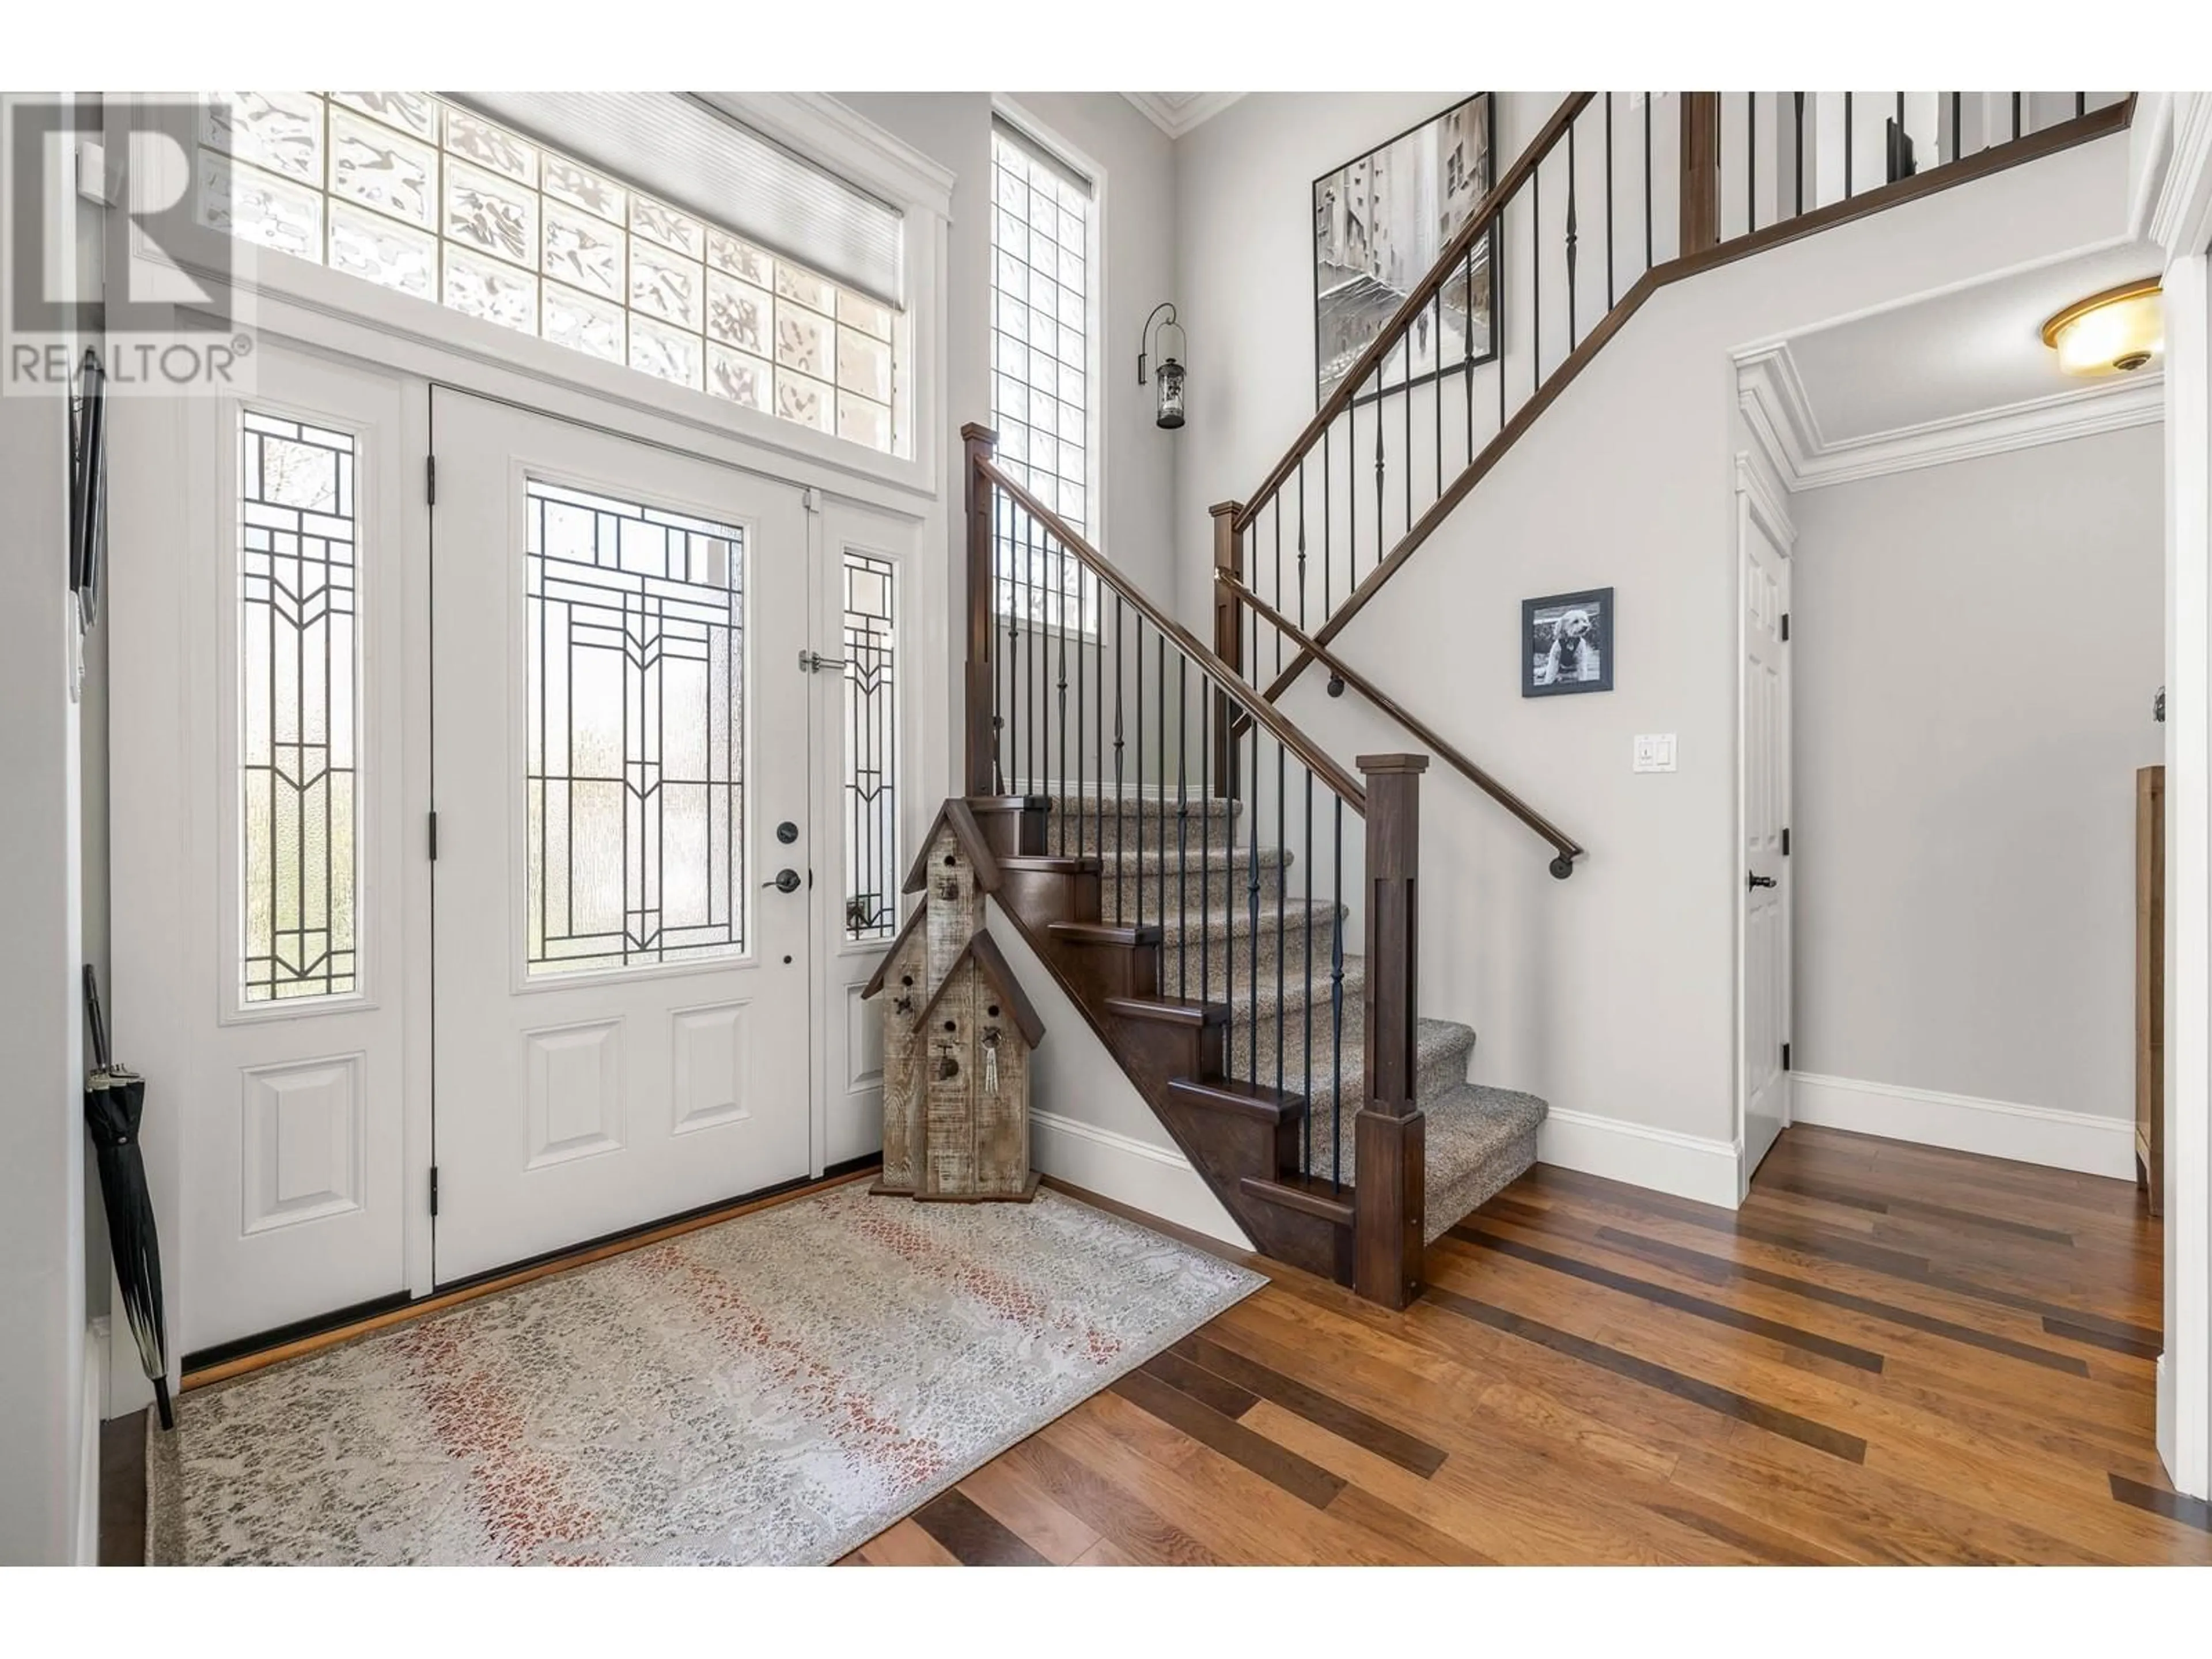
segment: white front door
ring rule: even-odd
[[[1790,1117],[1790,1075],[1784,1056],[1790,1033],[1791,908],[1787,845],[1790,779],[1790,566],[1785,522],[1753,491],[1740,492],[1741,679],[1741,854],[1739,945],[1741,983],[1742,1182],[1745,1186]]]
[[[432,396],[432,560],[434,992],[435,1278],[441,1285],[792,1179],[818,1167],[810,1075],[809,687],[794,659],[809,636],[809,528],[799,489],[441,387]]]

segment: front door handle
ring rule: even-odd
[[[1765,888],[1769,889],[1778,887],[1779,884],[1778,878],[1747,872],[1747,890]]]
[[[776,876],[770,881],[761,884],[764,888],[771,886],[786,894],[796,891],[802,884],[802,878],[796,870],[787,867],[777,872]]]

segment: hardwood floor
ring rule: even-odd
[[[846,1558],[851,1565],[1279,1563],[2212,1563],[2212,1506],[2173,1493],[2153,1449],[2153,1361],[2160,1348],[2160,1235],[2127,1183],[1802,1127],[1776,1145],[1741,1212],[1712,1209],[1540,1165],[1431,1249],[1431,1290],[1406,1314],[1386,1313],[1311,1275],[1255,1261],[1273,1282],[1171,1350],[1022,1443]]]

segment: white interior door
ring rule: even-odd
[[[192,403],[182,434],[189,537],[180,634],[185,643],[185,742],[190,807],[165,823],[118,823],[118,862],[160,859],[147,840],[181,835],[192,945],[178,960],[179,1005],[189,1009],[182,1074],[151,1073],[153,1108],[179,1113],[181,1198],[171,1258],[179,1286],[179,1351],[191,1353],[406,1291],[403,991],[415,968],[405,909],[402,640],[410,574],[407,495],[420,443],[407,428],[404,382],[264,343],[253,397]],[[124,717],[156,720],[125,689]]]
[[[431,400],[436,485],[432,527],[436,1279],[443,1284],[807,1174],[811,1167],[808,683],[793,659],[808,635],[808,540],[801,491],[681,454],[440,388]]]
[[[1740,822],[1741,828],[1739,937],[1742,1180],[1745,1186],[1790,1117],[1790,1075],[1784,1056],[1790,1032],[1791,893],[1786,848],[1790,787],[1790,564],[1784,526],[1748,491],[1740,492],[1741,635]]]

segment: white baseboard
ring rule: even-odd
[[[2128,1120],[1800,1072],[1793,1073],[1793,1122],[1816,1125],[2120,1179],[2134,1176],[2133,1123]]]
[[[1253,1247],[1188,1160],[1178,1152],[1050,1112],[1031,1109],[1031,1164],[1040,1171],[1161,1218],[1189,1228],[1243,1249]]]
[[[1616,1119],[1553,1108],[1539,1131],[1539,1161],[1711,1205],[1734,1208],[1739,1205],[1741,1150],[1734,1142],[1700,1138]]]
[[[84,1338],[83,1376],[82,1389],[77,1522],[75,1564],[82,1566],[96,1566],[99,1563],[101,1424],[106,1401],[106,1369],[109,1349],[109,1321],[104,1316],[88,1322]]]

